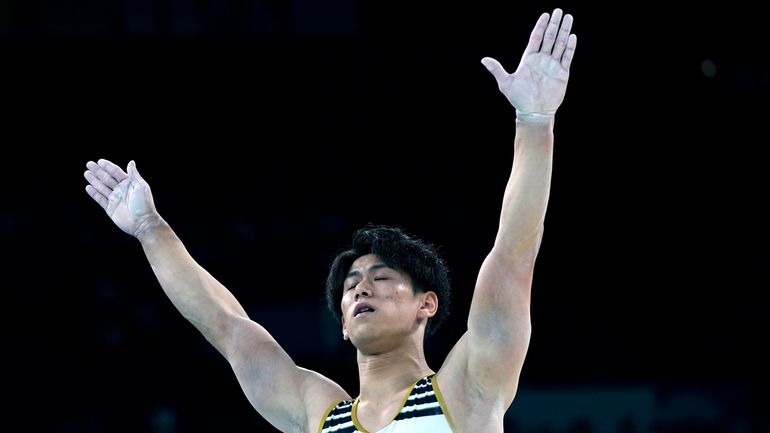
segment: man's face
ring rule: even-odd
[[[344,281],[341,305],[344,338],[350,338],[353,344],[362,352],[374,354],[399,344],[418,327],[418,319],[425,315],[421,313],[426,293],[414,293],[410,277],[401,271],[388,267],[374,253],[360,257],[353,262]]]

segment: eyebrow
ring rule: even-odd
[[[390,268],[388,265],[380,263],[381,264],[375,264],[369,267],[368,270],[370,272],[385,268]],[[352,278],[350,277],[362,276],[361,272],[359,271],[351,271],[346,275],[345,279]]]

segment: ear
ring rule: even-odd
[[[343,340],[347,341],[349,338],[347,329],[344,318],[343,316],[342,321],[342,328]]]
[[[437,313],[438,303],[438,298],[434,291],[429,291],[421,294],[421,301],[420,308],[418,312],[418,318],[428,318],[432,317]]]

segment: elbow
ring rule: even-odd
[[[539,252],[543,237],[544,231],[544,225],[541,223],[531,232],[523,236],[512,237],[508,237],[500,235],[496,239],[491,252],[492,256],[504,258],[507,263],[513,262],[523,265],[533,265]]]
[[[249,319],[238,315],[231,315],[223,313],[212,323],[208,329],[201,329],[204,336],[211,345],[227,359],[231,359],[236,356],[240,344],[249,333],[250,323],[254,323]]]

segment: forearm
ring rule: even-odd
[[[515,393],[519,375],[527,352],[531,333],[530,307],[532,276],[543,228],[543,224],[549,193],[552,165],[553,139],[553,119],[542,118],[526,121],[517,120],[512,170],[505,190],[499,228],[493,249],[482,265],[473,294],[468,320],[469,357],[475,366],[472,370],[486,372],[475,377],[491,389],[502,389],[507,405]]]
[[[535,254],[542,231],[550,191],[553,151],[553,118],[546,118],[517,120],[514,144],[514,155],[512,171],[504,195],[499,228],[495,244],[496,249],[512,254],[520,254],[523,249],[531,250],[534,244]]]
[[[228,343],[231,327],[241,319],[248,319],[246,312],[232,294],[193,259],[179,239],[167,223],[159,217],[143,226],[137,235],[152,269],[165,293],[182,315],[196,327],[212,345],[216,347],[224,356],[228,356]]]
[[[306,428],[307,404],[318,401],[326,405],[331,400],[349,398],[343,390],[330,386],[296,366],[288,354],[262,326],[249,319],[245,311],[232,294],[193,259],[171,228],[159,217],[140,227],[137,236],[156,276],[166,294],[175,306],[206,338],[228,361],[249,401],[265,419],[282,431],[300,431]],[[325,406],[316,410],[322,412]]]

